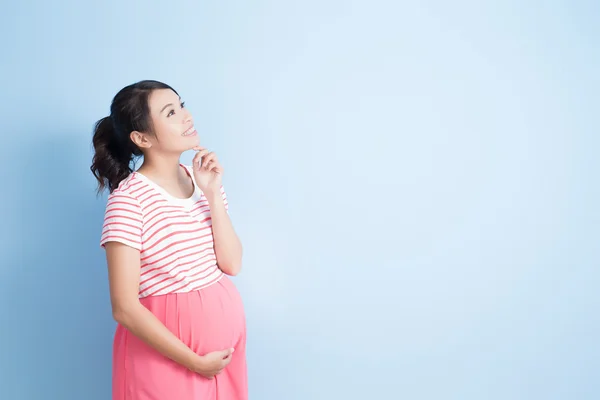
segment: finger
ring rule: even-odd
[[[207,166],[212,162],[214,162],[216,157],[214,154],[214,153],[211,152],[209,153],[203,157],[202,164],[206,166]]]
[[[196,155],[193,159],[192,161],[193,165],[199,168],[202,164],[202,156],[200,155]]]
[[[197,159],[195,157],[192,161],[193,169],[198,170],[201,168],[201,159]]]
[[[213,164],[212,168],[217,172],[221,172],[222,171],[222,167],[218,161],[219,160],[215,160],[217,159],[213,160]]]
[[[206,164],[205,165],[205,169],[209,171],[213,170],[215,168],[215,164],[214,161],[211,161]]]
[[[222,360],[221,365],[221,369],[223,369],[228,365],[230,364],[233,358],[233,356],[231,355],[226,358]]]
[[[202,166],[204,161],[203,158],[205,156],[209,153],[208,150],[204,149],[205,150],[202,150],[197,153],[196,154],[193,159],[193,165],[199,168]]]
[[[232,355],[235,350],[234,348],[231,348],[221,351],[221,358],[224,359],[228,358]]]
[[[199,160],[206,156],[210,152],[206,149],[204,149],[197,152],[194,157],[195,160]]]

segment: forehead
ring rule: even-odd
[[[166,105],[171,104],[176,105],[180,100],[179,96],[173,91],[169,89],[159,89],[153,91],[149,97],[148,102],[150,113],[155,115],[160,113],[160,112]]]

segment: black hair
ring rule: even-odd
[[[131,141],[130,133],[134,131],[145,132],[152,132],[152,123],[148,101],[151,93],[155,90],[162,89],[170,89],[177,93],[173,88],[164,83],[153,80],[143,80],[125,87],[118,92],[113,99],[110,109],[110,115],[101,119],[96,122],[92,140],[95,152],[90,169],[98,181],[98,194],[107,188],[111,194],[118,186],[120,182],[126,178],[133,172],[132,163],[136,158],[142,155],[141,150]]]

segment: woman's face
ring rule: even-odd
[[[154,135],[148,135],[147,138],[151,145],[149,147],[162,153],[181,153],[191,149],[199,145],[199,139],[198,134],[194,126],[193,118],[177,94],[171,90],[167,89],[154,90],[149,97],[149,108],[153,126]]]

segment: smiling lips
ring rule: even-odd
[[[194,136],[192,135],[196,134],[196,130],[194,126],[192,126],[192,127],[185,131],[182,135],[183,136]]]

